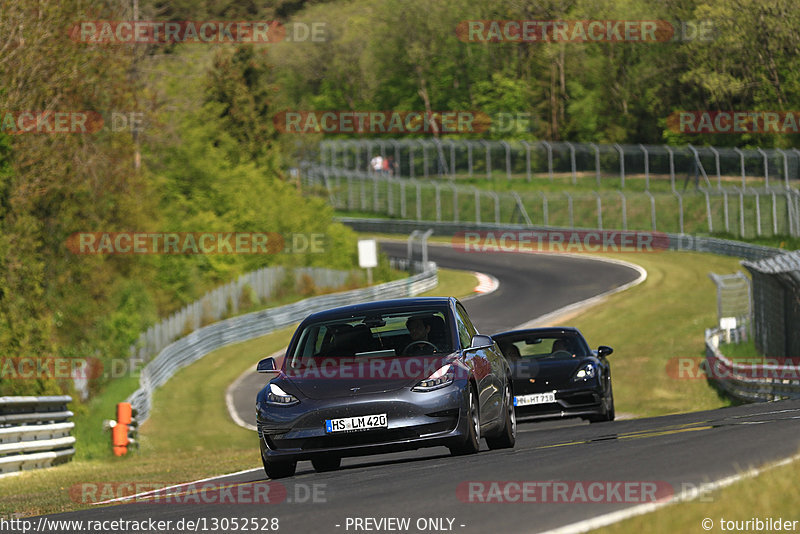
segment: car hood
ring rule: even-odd
[[[515,393],[525,393],[542,392],[569,387],[575,387],[576,383],[571,380],[577,371],[584,363],[595,362],[594,358],[585,358],[565,359],[531,358],[510,362]]]
[[[398,390],[412,387],[455,359],[455,354],[418,357],[351,358],[324,361],[319,364],[310,364],[292,369],[284,369],[283,377],[305,396],[312,399],[321,399],[348,396],[357,396]]]

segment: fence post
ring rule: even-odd
[[[625,184],[625,171],[624,152],[623,148],[618,144],[615,143],[613,146],[616,148],[619,153],[620,159],[620,168],[621,182],[621,186],[624,190]]]
[[[485,140],[480,140],[480,142],[485,148],[485,162],[486,166],[487,180],[492,180],[491,169],[491,149],[489,143]]]
[[[593,149],[595,153],[595,163],[596,181],[598,188],[601,184],[600,160],[599,147],[593,143],[588,143]]]
[[[421,146],[423,155],[423,174],[426,179],[429,177],[429,163],[427,150],[427,146],[424,140],[420,139],[419,142]]]
[[[774,191],[771,193],[772,209],[773,232],[773,236],[776,236],[778,234],[777,211],[777,201],[775,192]]]
[[[764,168],[765,178],[765,188],[769,189],[769,181],[768,162],[768,158],[766,152],[764,151],[759,147],[758,146],[757,150],[763,157]]]
[[[653,195],[648,191],[644,192],[649,196],[651,205],[651,222],[652,230],[655,231],[657,230],[657,224],[655,199]]]
[[[480,192],[478,188],[473,186],[475,203],[475,219],[476,223],[481,224],[480,196]]]
[[[623,191],[618,191],[618,193],[621,197],[622,218],[622,222],[623,230],[627,230],[627,206],[626,197]]]
[[[531,180],[531,146],[528,142],[523,140],[519,142],[525,147],[526,151],[526,178],[529,183]]]
[[[574,228],[574,215],[573,202],[573,198],[567,191],[563,192],[567,197],[568,201],[568,208],[569,222],[570,228]]]
[[[540,141],[541,144],[544,145],[547,151],[548,171],[549,180],[553,183],[553,165],[552,150],[552,146],[548,142],[544,141]]]
[[[572,174],[572,184],[575,185],[577,184],[576,169],[576,163],[575,148],[573,144],[567,141],[566,143],[570,150],[571,176]]]
[[[598,229],[603,230],[602,207],[602,203],[600,195],[597,191],[592,191],[596,197],[597,216],[598,220]]]
[[[541,193],[540,191],[542,198],[542,202],[543,222],[544,226],[549,226],[548,219],[549,219],[548,214],[548,201],[545,193],[542,191]]]
[[[782,149],[778,148],[775,150],[782,155],[783,161],[784,172],[785,186],[786,190],[790,188],[788,174],[788,165],[787,154]]]
[[[440,190],[440,186],[437,182],[435,185],[434,183],[435,191],[435,199],[436,217],[436,221],[439,222],[441,221],[441,203]]]
[[[507,180],[511,180],[512,176],[511,175],[511,162],[510,147],[509,143],[505,141],[501,141],[501,143],[505,149],[505,156],[506,166]]]
[[[472,149],[473,143],[469,140],[466,141],[466,142],[468,154],[468,176],[471,177],[473,176],[473,156]]]
[[[422,220],[421,191],[421,184],[416,180],[416,208],[417,220],[420,221]]]
[[[489,195],[493,197],[495,202],[494,201],[495,207],[495,221],[496,225],[501,223],[500,212],[500,206],[499,197],[496,192],[490,191],[489,190]]]
[[[644,163],[645,175],[646,185],[644,189],[649,190],[650,179],[649,170],[649,154],[647,148],[643,144],[639,144],[639,148],[640,147],[644,154]]]
[[[458,194],[458,190],[455,185],[451,184],[452,189],[453,193],[453,211],[454,213],[453,218],[453,222],[459,222],[459,215]]]
[[[737,147],[734,147],[734,151],[738,153],[740,157],[741,176],[742,180],[742,188],[745,189],[746,187],[745,163],[744,153]]]
[[[676,191],[675,182],[674,156],[672,148],[667,145],[663,145],[667,151],[669,155],[670,179],[671,189],[674,193]]]
[[[760,204],[760,199],[757,189],[755,192],[756,214],[756,220],[757,236],[761,236],[762,232],[761,227]]]
[[[724,219],[725,229],[726,233],[730,233],[729,216],[728,194],[726,190],[723,190],[724,210]]]
[[[405,219],[407,217],[406,200],[406,190],[405,192],[406,186],[405,181],[400,180],[400,211],[401,217]]]
[[[740,232],[739,237],[744,237],[745,232],[744,215],[744,198],[743,191],[739,191],[739,204],[740,226]]]
[[[721,176],[720,163],[719,152],[713,147],[709,146],[708,148],[711,150],[715,157],[716,170],[718,181],[718,189],[721,189]]]
[[[713,225],[711,207],[710,200],[710,196],[708,191],[704,191],[705,198],[707,211],[708,229],[709,233],[713,233]]]

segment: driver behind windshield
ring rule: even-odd
[[[410,335],[411,341],[403,350],[403,354],[415,354],[428,353],[438,351],[438,347],[429,340],[429,336],[431,327],[421,316],[412,316],[406,322],[406,327]]]

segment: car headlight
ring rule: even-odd
[[[299,400],[294,396],[285,392],[282,388],[275,384],[269,384],[267,396],[267,404],[287,406],[299,403]]]
[[[575,380],[587,379],[594,378],[596,374],[596,368],[593,362],[588,362],[580,367],[576,373],[574,377]]]
[[[455,376],[455,371],[452,364],[448,364],[441,367],[427,378],[416,384],[412,389],[412,391],[418,391],[422,392],[426,391],[430,391],[444,387],[452,383]]]

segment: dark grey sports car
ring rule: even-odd
[[[519,418],[581,417],[592,422],[609,421],[615,419],[615,414],[610,365],[606,357],[614,351],[611,347],[600,345],[596,351],[591,350],[581,333],[574,327],[553,327],[522,330],[501,333],[492,336],[505,355],[512,369],[515,411]]]
[[[491,449],[514,447],[516,430],[510,367],[491,337],[479,335],[458,299],[433,297],[383,301],[338,308],[310,315],[297,327],[279,371],[275,359],[267,358],[258,363],[258,371],[277,375],[258,393],[256,404],[258,434],[265,473],[271,478],[293,476],[298,460],[310,460],[317,472],[339,468],[342,457],[444,445],[454,454],[477,453],[483,436]]]

